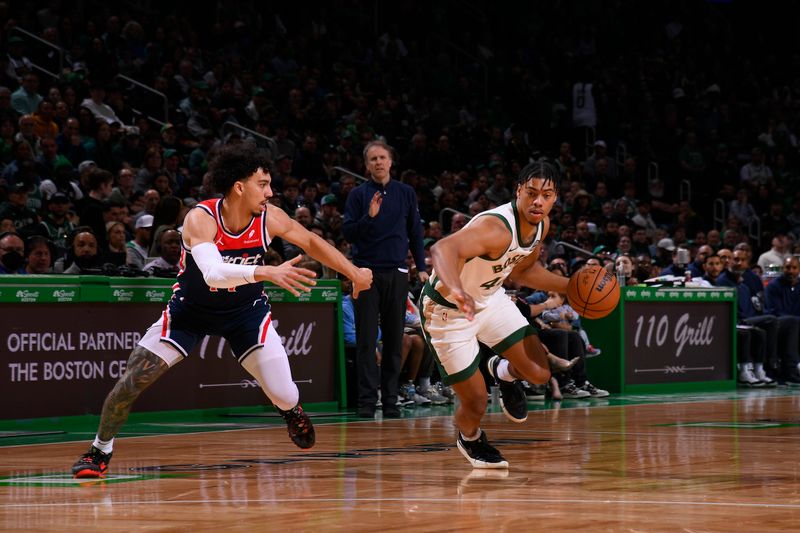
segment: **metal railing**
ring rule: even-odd
[[[724,201],[720,198],[715,198],[713,205],[713,222],[714,228],[721,231],[724,228],[726,220],[726,205]]]
[[[594,127],[589,126],[585,128],[585,157],[587,158],[591,156],[594,152],[594,144],[596,140],[596,131]]]
[[[648,177],[648,181],[652,181],[659,178],[660,172],[658,163],[654,161],[650,161],[648,165],[648,171],[647,173]]]
[[[625,143],[621,142],[617,144],[615,151],[616,163],[616,176],[618,177],[622,174],[624,167],[625,161],[627,158],[627,148]]]
[[[574,251],[579,254],[589,257],[593,255],[593,252],[584,249],[567,242],[561,241],[556,241],[555,245],[565,247],[570,249]]]
[[[748,236],[755,240],[757,247],[761,248],[761,222],[760,217],[754,216],[751,220],[748,226]]]
[[[273,160],[277,158],[278,152],[277,143],[271,138],[232,121],[227,121],[222,126],[221,131],[224,136],[226,130],[233,129],[242,131],[251,136],[264,141],[269,147],[269,149],[272,154]]]
[[[685,179],[680,182],[680,200],[685,201],[691,202],[692,192],[692,188],[690,180]]]
[[[57,51],[59,62],[58,72],[54,73],[43,67],[35,63],[31,63],[34,68],[54,78],[58,79],[63,71],[63,67],[65,50],[58,46],[32,33],[17,26],[15,26],[9,31],[17,32],[44,45]]]
[[[452,217],[456,214],[461,214],[467,217],[468,222],[474,217],[463,212],[449,207],[445,207],[440,210],[439,215],[439,224],[442,229],[444,228],[444,215],[447,211],[447,213],[454,213],[450,218],[452,226]],[[448,227],[448,232],[450,231],[450,227]]]
[[[120,79],[141,89],[156,95],[163,100],[163,121],[159,121],[153,117],[149,116],[147,118],[162,125],[169,122],[169,103],[167,95],[140,82],[127,76],[121,74],[117,74],[114,79]],[[140,114],[144,113],[139,112]]]
[[[350,170],[340,166],[335,166],[334,169],[336,171],[350,176],[354,178],[358,181],[367,181],[368,179],[364,176],[358,174]]]

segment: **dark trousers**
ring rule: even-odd
[[[799,349],[800,341],[800,316],[783,316],[777,317],[778,325],[778,348],[780,360],[780,366],[779,370],[782,377],[787,378],[797,379],[798,375],[798,363],[800,363],[800,353]]]
[[[765,359],[765,353],[767,345],[767,335],[765,331],[759,327],[743,328],[737,326],[737,360],[739,364],[756,363],[763,363]]]
[[[775,370],[779,367],[778,344],[778,322],[776,317],[772,315],[761,315],[743,319],[741,323],[755,327],[764,331],[764,338],[763,359],[755,359],[755,362],[763,362],[766,369]]]
[[[358,400],[359,407],[374,407],[377,400],[377,392],[380,385],[383,406],[394,405],[397,401],[405,310],[408,291],[408,274],[397,270],[385,272],[373,272],[373,284],[369,290],[361,292],[354,302],[357,350]],[[375,356],[378,328],[381,330],[383,348],[380,367],[378,367]]]
[[[800,342],[800,318],[792,316],[761,315],[741,320],[743,323],[757,327],[765,332],[764,365],[771,377],[786,377],[790,376],[797,377],[798,373],[797,365],[800,360],[800,354],[797,349]]]

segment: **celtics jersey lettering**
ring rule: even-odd
[[[482,213],[472,219],[465,227],[466,229],[480,217],[493,216],[499,218],[511,233],[511,240],[507,249],[496,258],[485,256],[475,257],[466,261],[460,274],[460,278],[463,289],[475,300],[476,310],[483,308],[491,296],[501,289],[504,281],[518,264],[534,251],[539,243],[543,238],[544,220],[538,224],[534,238],[531,242],[525,243],[521,240],[519,216],[515,202],[513,201]],[[431,277],[431,285],[443,298],[448,299],[448,292],[436,275],[434,270]]]

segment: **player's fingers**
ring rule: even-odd
[[[312,279],[294,274],[292,274],[286,277],[286,282],[296,289],[305,292],[309,292],[311,289],[311,287],[316,285],[316,281]]]
[[[297,296],[299,296],[299,292],[293,287],[288,283],[284,282],[279,282],[281,283],[278,283],[281,287],[289,291],[292,295]]]
[[[303,276],[307,278],[314,278],[318,275],[315,272],[305,268],[299,267],[293,267],[292,272],[295,275],[299,275]]]
[[[301,261],[303,256],[302,255],[298,255],[283,263],[292,266],[296,264],[300,261]]]
[[[307,278],[303,278],[305,279],[299,280],[298,288],[299,288],[305,292],[310,292],[312,287],[316,285],[316,281]]]
[[[297,273],[293,273],[288,277],[294,285],[298,287],[307,287],[316,286],[317,282],[312,278]]]

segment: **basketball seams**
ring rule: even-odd
[[[613,289],[617,282],[615,277],[604,273],[602,277],[604,278],[607,275],[609,276],[610,280],[614,280],[610,290],[601,295],[598,299],[593,301],[589,301],[589,306],[593,306],[603,301],[606,297],[614,292]],[[596,296],[595,294],[591,294],[591,296]],[[601,269],[602,272],[606,269]]]
[[[615,278],[611,278],[613,279],[613,284],[611,288],[608,292],[604,294],[596,301],[591,302],[591,305],[595,305],[600,303],[606,298],[611,295],[616,291],[612,290],[617,286],[617,282]]]
[[[594,278],[592,282],[591,287],[586,295],[581,295],[583,301],[586,302],[586,306],[592,305],[591,304],[590,300],[593,295],[593,292],[598,283],[598,276],[604,269],[598,266],[595,272]]]
[[[595,307],[605,301],[607,296],[615,293],[619,294],[617,279],[609,274],[603,267],[587,267],[594,271],[587,270],[577,273],[574,278],[571,278],[571,287],[568,287],[568,298],[570,295],[570,288],[575,301],[569,301],[570,305],[582,316],[589,319],[600,318],[608,315],[616,306],[618,302],[608,308],[595,309]],[[591,299],[595,290],[600,283],[599,279],[603,279],[608,275],[611,280],[608,280],[609,286],[604,288],[603,294],[596,300],[592,301]],[[595,274],[590,283],[585,283],[582,281],[587,281],[592,274]],[[588,286],[588,291],[584,290]],[[587,293],[585,297],[583,293]]]

